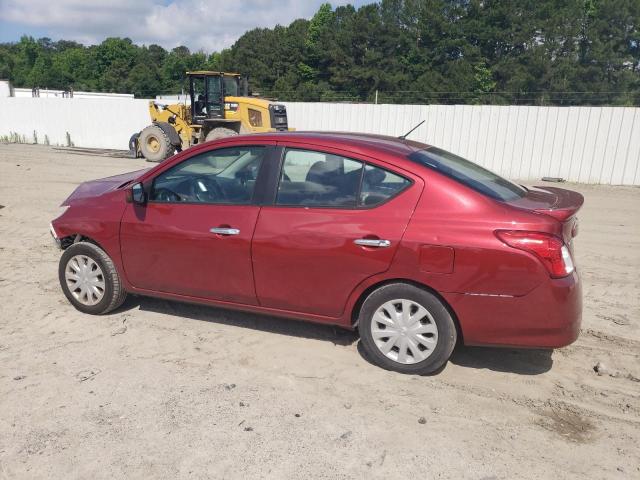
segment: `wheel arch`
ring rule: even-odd
[[[84,242],[91,243],[102,249],[103,251],[107,252],[107,250],[97,241],[93,238],[89,236],[79,233],[74,233],[64,237],[60,239],[61,243],[61,249],[66,250],[70,246],[77,243]]]
[[[99,241],[93,236],[82,233],[74,233],[61,238],[61,242],[60,246],[62,251],[66,250],[70,246],[81,242],[90,243],[104,251],[114,264],[120,276],[123,283],[128,290],[131,286],[126,276],[119,249],[119,240],[116,246],[108,239],[102,239],[105,241]]]
[[[391,278],[378,281],[369,286],[359,295],[352,308],[351,313],[351,325],[353,328],[357,327],[358,318],[362,307],[365,301],[369,295],[379,288],[386,285],[396,283],[402,283],[411,285],[426,291],[437,297],[447,310],[453,319],[456,330],[458,341],[464,344],[463,332],[456,312],[446,299],[436,290],[426,284],[405,278],[399,277],[397,278]]]

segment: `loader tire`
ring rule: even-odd
[[[174,154],[175,148],[171,143],[169,138],[165,132],[159,127],[155,125],[151,125],[143,129],[138,140],[141,152],[147,161],[154,162],[162,162]]]
[[[129,152],[132,157],[133,158],[137,158],[141,157],[141,155],[139,147],[139,141],[140,133],[135,133],[130,137],[129,144]]]
[[[205,138],[205,142],[219,139],[231,136],[238,135],[238,133],[231,129],[223,127],[217,127],[208,132]]]

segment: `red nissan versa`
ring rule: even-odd
[[[236,136],[193,147],[150,169],[81,184],[63,204],[68,209],[51,223],[51,232],[62,250],[58,276],[66,297],[79,311],[102,315],[120,306],[129,293],[259,312],[358,329],[366,352],[379,366],[405,373],[431,373],[446,364],[459,337],[466,345],[495,345],[529,347],[562,347],[577,339],[581,316],[581,288],[573,257],[573,238],[577,232],[576,213],[584,202],[580,194],[560,188],[519,186],[445,150],[407,140],[371,135],[303,132]]]

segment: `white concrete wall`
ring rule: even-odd
[[[395,136],[405,133],[421,121],[426,120],[409,138],[441,147],[477,162],[507,177],[533,181],[545,176],[561,177],[569,181],[589,183],[640,185],[640,108],[603,107],[449,106],[301,103],[286,102],[290,125],[298,130],[323,130],[377,133]],[[149,125],[148,100],[112,98],[106,99],[72,98],[0,98],[0,137],[15,132],[32,141],[34,129],[41,144],[46,134],[52,144],[66,145],[66,131],[76,146],[101,148],[126,149],[130,135]]]
[[[474,161],[506,177],[527,180],[538,180],[544,176],[561,177],[569,181],[588,183],[640,185],[640,108],[604,107],[568,107],[396,105],[303,103],[286,103],[290,125],[301,130],[327,130],[377,133],[395,136],[403,135],[421,121],[426,121],[408,138],[440,147]]]
[[[130,136],[139,131],[150,123],[147,100],[112,98],[14,98],[0,98],[0,137],[14,133],[25,136],[28,143],[33,141],[33,132],[37,131],[38,143],[44,143],[45,134],[52,145],[66,145],[67,141],[66,137],[67,131],[74,145],[78,147],[85,147],[127,150]]]
[[[8,80],[4,80],[0,79],[0,97],[8,97],[13,96],[12,93],[12,88],[10,83]]]
[[[119,98],[134,99],[134,94],[125,94],[101,92],[74,91],[73,94],[73,98]],[[68,92],[61,90],[45,89],[39,89],[39,98],[48,98],[52,97],[67,98],[71,98]],[[30,88],[13,88],[13,97],[33,97],[33,90]]]
[[[190,104],[190,99],[189,94],[180,94],[178,95],[159,95],[155,97],[156,101],[161,104],[184,103]]]

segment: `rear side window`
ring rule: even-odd
[[[355,208],[363,166],[362,162],[327,153],[304,150],[291,149],[286,151],[276,200],[277,205],[305,206],[351,207]]]
[[[285,154],[276,200],[277,205],[345,208],[374,207],[397,195],[411,184],[410,180],[381,168],[357,160],[322,152],[294,149],[288,149]]]
[[[526,190],[522,187],[505,179],[486,169],[470,161],[444,150],[434,147],[411,153],[408,158],[420,164],[446,175],[471,188],[492,198],[503,201],[511,201],[526,196]]]
[[[359,204],[365,206],[374,206],[384,202],[397,194],[409,186],[411,182],[405,178],[375,166],[367,165],[365,168],[360,195]]]

